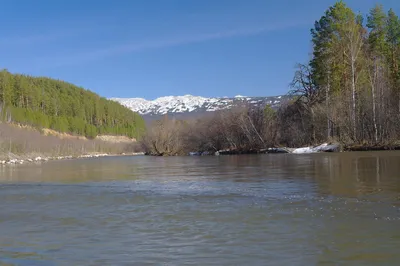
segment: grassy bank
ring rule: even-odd
[[[136,142],[120,141],[108,141],[100,139],[91,140],[76,136],[63,137],[50,135],[44,135],[40,132],[32,128],[21,128],[17,126],[4,123],[0,123],[0,161],[4,162],[17,161],[40,161],[48,159],[69,158],[77,158],[83,156],[98,156],[108,154],[126,154],[140,151]]]

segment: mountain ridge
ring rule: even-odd
[[[205,97],[186,94],[188,95],[176,96],[165,96],[157,98],[153,100],[147,100],[143,98],[120,98],[114,97],[109,99],[117,102],[142,115],[144,118],[157,117],[168,114],[169,115],[178,115],[205,114],[215,111],[228,109],[245,104],[254,107],[264,107],[268,105],[275,109],[279,107],[284,101],[288,99],[288,95],[268,96],[258,96],[260,97],[238,95],[233,97]]]

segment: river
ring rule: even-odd
[[[400,152],[354,152],[304,155],[287,154],[207,157],[119,157],[58,161],[39,164],[0,167],[0,265],[400,265]]]

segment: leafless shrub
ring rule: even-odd
[[[154,121],[151,125],[147,131],[146,135],[142,139],[142,146],[145,151],[150,154],[159,156],[174,155],[184,154],[184,137],[183,133],[184,133],[185,126],[183,122],[178,120],[170,120],[166,115],[162,120]]]
[[[259,150],[276,144],[277,132],[277,128],[275,111],[269,108],[267,113],[264,109],[250,109],[246,107],[240,107],[230,110],[226,110],[215,112],[214,115],[205,117],[200,119],[185,121],[171,120],[165,117],[149,126],[147,133],[143,138],[142,142],[143,146],[147,153],[154,155],[175,155],[186,154],[191,151],[206,152],[213,152],[226,149],[242,152]]]

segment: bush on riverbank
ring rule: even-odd
[[[256,151],[266,147],[274,146],[277,142],[277,121],[276,114],[271,108],[261,109],[256,109],[238,108],[238,109],[215,112],[214,115],[205,117],[200,119],[186,121],[172,120],[165,116],[162,120],[154,122],[148,129],[147,133],[143,138],[141,142],[143,148],[148,154],[161,156],[172,155],[184,155],[191,151],[209,152],[213,153],[222,149],[229,149],[244,153],[251,151]]]

